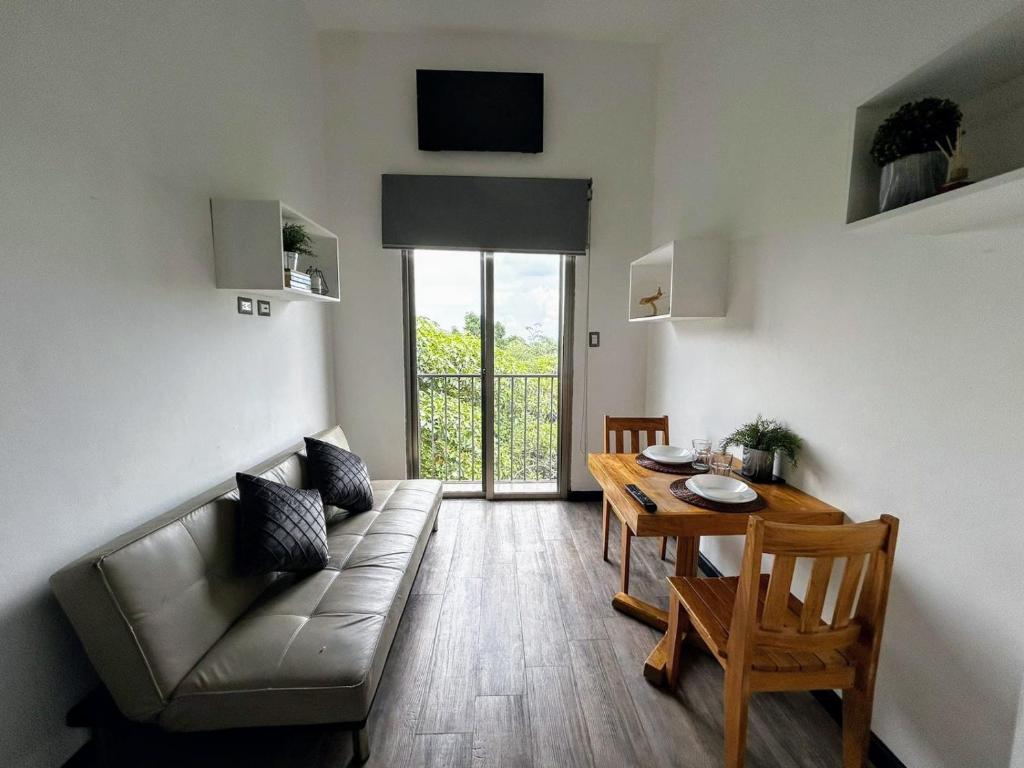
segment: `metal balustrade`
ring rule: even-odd
[[[557,374],[496,374],[494,378],[494,459],[496,483],[521,482],[553,482],[557,481],[559,391]],[[483,477],[482,396],[482,377],[478,374],[418,374],[417,379],[418,390],[420,475],[450,482],[481,482]]]

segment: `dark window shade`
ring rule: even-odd
[[[584,254],[588,247],[590,180],[533,178],[398,175],[382,175],[382,244],[384,248],[439,248]]]

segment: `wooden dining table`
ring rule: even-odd
[[[650,470],[639,465],[635,454],[591,453],[588,457],[588,467],[621,524],[621,589],[612,599],[612,607],[661,631],[667,631],[667,612],[628,593],[628,564],[632,537],[676,537],[675,576],[697,576],[700,540],[704,536],[744,535],[750,515],[755,513],[768,521],[807,524],[841,524],[845,518],[842,511],[785,483],[749,484],[765,499],[766,507],[756,512],[744,513],[711,511],[687,503],[674,496],[668,487],[685,476]],[[648,680],[657,685],[663,683],[669,645],[666,634],[646,659],[644,673]],[[624,488],[629,483],[635,484],[658,505],[655,513],[647,512]]]

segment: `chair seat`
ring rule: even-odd
[[[707,578],[689,577],[685,578],[669,577],[670,586],[687,612],[694,626],[718,660],[724,665],[738,582],[738,577]],[[753,653],[752,668],[766,672],[821,672],[854,667],[852,661],[840,651],[821,651],[810,653],[758,648]],[[784,624],[798,625],[802,603],[791,594]],[[769,582],[769,574],[762,574],[759,584],[758,615],[760,619]]]

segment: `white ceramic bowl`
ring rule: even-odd
[[[648,446],[642,453],[649,458],[664,464],[681,464],[691,462],[693,458],[693,452],[689,449],[667,445]]]
[[[757,498],[757,493],[745,483],[733,477],[714,475],[698,475],[688,479],[685,484],[688,489],[700,496],[709,500],[724,503],[743,503],[752,501]]]

